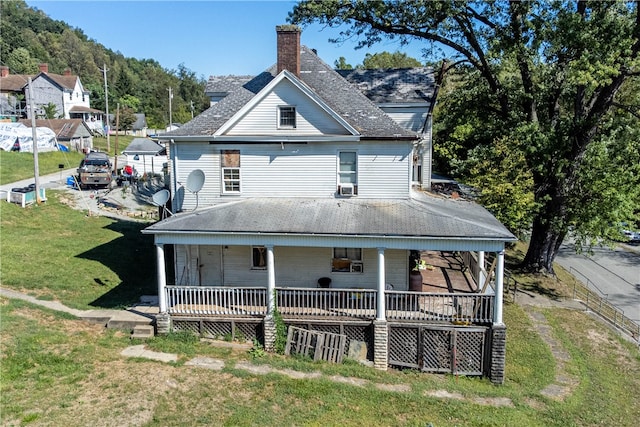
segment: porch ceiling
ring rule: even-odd
[[[219,235],[223,234],[298,235],[322,237],[330,236],[353,237],[444,239],[495,241],[503,242],[514,241],[515,237],[482,206],[468,201],[443,199],[415,191],[410,199],[380,199],[346,198],[317,199],[301,198],[249,198],[220,204],[190,212],[179,213],[145,229],[145,233],[161,235],[182,234],[206,234]]]

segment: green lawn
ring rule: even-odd
[[[153,338],[145,343],[151,349],[178,353],[179,361],[171,364],[121,357],[121,350],[134,343],[126,333],[107,329],[23,302],[0,298],[0,397],[2,425],[45,425],[240,426],[323,425],[474,426],[635,426],[640,416],[637,393],[640,388],[640,353],[637,346],[623,340],[601,322],[584,313],[560,309],[540,309],[552,329],[552,334],[569,356],[563,364],[565,373],[577,380],[570,394],[560,401],[545,397],[540,390],[554,382],[556,362],[548,345],[542,339],[522,307],[507,302],[504,313],[507,330],[507,359],[505,384],[497,387],[485,379],[425,374],[411,370],[378,371],[352,362],[336,365],[271,355],[253,360],[247,352],[212,346],[210,342],[196,340],[181,334]],[[64,205],[64,193],[52,192],[45,204],[24,208],[2,202],[0,228],[2,285],[46,299],[56,299],[69,306],[82,309],[123,306],[135,301],[140,294],[155,294],[155,262],[151,239],[139,233],[144,224],[85,215]],[[247,360],[279,369],[322,373],[315,379],[295,379],[275,373],[256,375],[238,367],[236,363]],[[222,359],[226,367],[220,372],[184,365],[187,360],[198,355]],[[478,404],[478,399],[506,398],[513,406]],[[462,397],[453,399],[431,397],[434,390]],[[334,379],[345,377],[366,382],[361,386]],[[391,391],[379,385],[403,385],[406,391]],[[562,287],[555,281],[542,281],[546,289]]]
[[[26,179],[33,178],[35,173],[34,162],[34,157],[32,153],[20,152],[7,152],[0,150],[0,185],[2,185]],[[60,165],[62,165],[62,169],[70,169],[77,168],[84,155],[82,153],[71,151],[67,152],[57,151],[47,152],[39,153],[38,158],[39,170],[40,176],[46,175],[60,171]],[[122,135],[118,137],[118,152],[121,153],[130,143],[135,137]],[[107,142],[106,138],[94,137],[94,149],[101,151],[107,152]],[[110,148],[109,152],[112,157],[115,153],[115,136],[110,136]]]

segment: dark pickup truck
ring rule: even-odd
[[[112,181],[113,177],[112,166],[109,158],[106,153],[98,152],[91,152],[82,160],[77,170],[78,176],[78,182],[81,188],[85,188],[93,186],[108,187]]]

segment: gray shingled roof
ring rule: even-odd
[[[123,152],[123,154],[130,155],[156,155],[164,151],[165,151],[165,147],[150,139],[146,138],[134,138],[132,141]]]
[[[205,94],[227,94],[235,90],[248,82],[254,78],[254,76],[244,75],[229,75],[225,76],[210,76],[205,88]]]
[[[387,200],[355,198],[343,199],[271,198],[254,198],[225,203],[190,212],[177,214],[146,229],[148,233],[227,233],[300,234],[322,236],[373,236],[406,237],[480,239],[512,241],[516,238],[484,208],[472,202],[439,198],[419,193],[410,199]]]
[[[301,65],[300,80],[305,84],[331,108],[360,133],[363,138],[416,138],[415,134],[408,131],[399,125],[351,84],[342,77],[307,47],[301,45]],[[163,134],[162,137],[181,136],[203,136],[212,135],[276,76],[276,65],[233,90],[226,97],[192,120],[184,125],[179,129]]]
[[[378,104],[385,103],[418,103],[431,102],[434,95],[435,84],[434,73],[432,67],[417,67],[415,68],[381,69],[367,69],[337,70],[338,73],[355,86],[372,101]]]

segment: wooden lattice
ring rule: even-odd
[[[472,327],[400,325],[394,325],[389,328],[389,365],[417,368],[427,372],[447,372],[466,375],[482,375],[484,366],[486,332],[486,328]]]
[[[417,368],[419,367],[419,327],[393,327],[389,329],[389,339],[388,343],[389,355],[389,363],[393,365]]]
[[[435,329],[437,330],[424,329],[422,334],[423,338],[422,355],[422,370],[430,372],[450,372],[452,367],[452,353],[451,342],[453,334],[453,329]]]
[[[341,363],[344,355],[346,339],[345,335],[308,330],[290,326],[288,330],[287,344],[285,350],[285,355],[296,354],[301,354],[312,358],[314,361],[323,360],[336,363]]]

